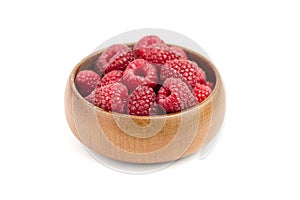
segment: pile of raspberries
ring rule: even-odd
[[[115,44],[107,48],[99,57],[96,63],[89,69],[79,71],[76,76],[75,81],[76,88],[85,99],[94,105],[106,111],[141,116],[160,115],[182,111],[198,104],[205,100],[211,93],[214,86],[211,82],[207,81],[205,72],[194,62],[189,60],[184,50],[177,46],[170,46],[157,36],[153,35],[149,35],[142,38],[134,45],[133,49],[124,44]]]

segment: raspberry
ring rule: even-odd
[[[101,55],[98,60],[98,64],[101,66],[104,66],[108,64],[109,63],[111,58],[117,53],[121,51],[128,50],[130,50],[131,49],[127,46],[123,44],[116,44],[112,45],[105,50]]]
[[[211,90],[215,89],[214,88],[214,83],[210,82],[211,81],[206,81],[206,85],[210,87]]]
[[[147,85],[151,87],[154,87],[158,81],[158,76],[157,72],[156,67],[151,64],[148,62],[142,59],[136,59],[129,64],[124,72],[123,79],[124,84],[128,87],[128,89],[132,91],[139,86],[143,85]]]
[[[110,84],[105,86],[96,88],[93,102],[95,106],[97,106],[105,110],[106,111],[112,111],[122,113],[124,112],[124,106],[126,103],[128,96],[128,91],[126,87],[126,86],[120,83],[113,83],[115,84]]]
[[[80,71],[76,76],[75,80],[75,84],[80,94],[84,97],[88,95],[95,89],[97,85],[99,80],[100,80],[100,76],[98,74],[91,70],[82,70],[84,71]]]
[[[146,48],[151,45],[154,44],[158,43],[163,44],[165,44],[163,40],[161,40],[158,36],[154,35],[148,35],[150,36],[146,36],[142,38],[135,44],[133,49],[135,50],[138,49],[142,49]]]
[[[129,98],[128,104],[127,106],[128,112],[130,115],[147,116],[155,114],[157,114],[157,106],[155,102],[156,98],[156,95],[152,88],[147,86],[139,86],[133,91]]]
[[[196,100],[192,93],[189,89],[187,85],[181,79],[175,78],[168,78],[164,81],[163,85],[158,92],[157,99],[158,104],[163,108],[165,109],[167,113],[176,112],[183,110],[184,110],[195,105],[196,105]]]
[[[207,83],[206,80],[206,74],[199,66],[197,69],[196,78],[195,82],[198,83],[202,84],[206,84]]]
[[[205,83],[205,79],[206,79],[204,71],[200,68],[198,66],[196,63],[188,60],[180,59],[182,60],[177,60],[167,61],[166,64],[161,67],[161,72],[160,77],[163,82],[166,78],[171,78],[171,77],[175,78],[179,78],[186,82],[187,83],[189,87],[193,88],[197,82],[204,83]]]
[[[100,75],[104,74],[102,73],[107,73],[113,70],[125,70],[126,66],[132,61],[136,58],[134,54],[129,47],[123,44],[116,44],[109,47],[102,53],[98,59],[95,67],[95,71]]]
[[[186,54],[183,49],[177,46],[172,46],[169,48],[173,50],[172,51],[179,55],[181,55],[179,56],[183,59],[188,59],[187,55]]]
[[[149,35],[142,38],[136,43],[133,49],[138,58],[145,58],[146,54],[146,49],[151,45],[159,43],[160,44],[165,44],[163,40],[162,40],[157,36],[153,35]]]
[[[211,93],[212,90],[211,89],[209,86],[203,84],[197,83],[194,89],[193,93],[196,98],[198,103],[200,103],[206,99]]]
[[[114,83],[121,83],[122,81],[123,71],[119,70],[114,70],[104,75],[104,77],[102,77],[99,83],[99,86],[103,86],[108,85]]]
[[[89,95],[85,97],[86,100],[91,103],[94,104],[95,94],[96,89],[92,91]]]
[[[167,62],[165,61],[177,59],[181,59],[181,55],[180,55],[174,51],[169,47],[166,45],[157,43],[152,45],[151,45],[146,49],[146,53],[144,59],[152,63],[157,64],[163,64]]]
[[[152,115],[162,115],[166,114],[166,113],[165,109],[160,106],[157,102],[155,102],[153,108],[152,108],[150,113],[152,113]]]

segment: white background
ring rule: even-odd
[[[183,1],[164,1],[160,0],[144,1],[37,1],[1,1],[0,6],[0,88],[1,94],[0,115],[1,119],[0,134],[0,199],[170,199],[299,199],[300,173],[300,97],[299,93],[300,43],[300,8],[296,1]],[[68,127],[65,119],[63,98],[66,81],[72,69],[81,59],[89,54],[100,44],[114,35],[134,29],[150,27],[170,29],[183,34],[200,44],[207,52],[219,70],[225,83],[227,95],[227,114],[222,136],[213,152],[203,161],[194,156],[155,173],[143,175],[133,175],[114,171],[97,162],[89,155],[72,134]]]

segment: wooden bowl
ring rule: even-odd
[[[223,122],[225,111],[225,92],[221,78],[216,68],[208,59],[197,53],[187,49],[183,48],[188,56],[189,59],[195,61],[207,73],[207,80],[213,82],[215,86],[210,96],[200,104],[181,112],[171,114],[152,116],[134,116],[123,114],[107,112],[98,107],[94,106],[83,98],[76,89],[74,81],[77,73],[82,70],[90,68],[95,62],[104,50],[97,51],[83,59],[73,70],[68,80],[65,92],[65,110],[67,121],[71,130],[78,140],[94,152],[116,160],[134,163],[158,163],[172,161],[189,155],[196,152],[205,146],[216,136],[220,129]]]

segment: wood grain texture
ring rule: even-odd
[[[90,68],[95,62],[103,50],[98,51],[90,55],[81,61],[74,69],[71,74],[67,83],[65,94],[65,110],[67,121],[71,130],[74,134],[83,144],[96,153],[121,161],[136,163],[158,163],[172,161],[189,155],[199,150],[213,139],[219,131],[224,119],[225,109],[225,90],[220,76],[216,68],[209,60],[198,54],[187,49],[184,49],[190,59],[196,62],[203,68],[207,75],[208,80],[214,83],[215,87],[211,95],[205,101],[198,105],[179,113],[170,114],[158,116],[151,116],[143,117],[107,112],[87,102],[78,92],[73,81],[78,71]]]

